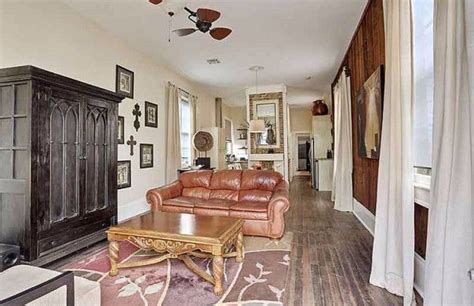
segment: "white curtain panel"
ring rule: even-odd
[[[333,178],[331,196],[331,201],[335,202],[336,194],[336,163],[337,157],[336,159],[337,141],[337,133],[340,129],[338,125],[339,124],[337,119],[336,118],[337,108],[336,110],[336,105],[340,103],[340,92],[341,92],[339,84],[339,80],[338,79],[338,84],[337,82],[333,89],[334,117],[334,131],[335,135],[334,144],[334,159]]]
[[[168,83],[167,117],[166,149],[166,182],[170,183],[177,179],[177,171],[181,166],[181,152],[180,127],[179,104],[179,90],[174,84]]]
[[[333,191],[332,196],[335,203],[334,209],[341,211],[353,211],[352,174],[352,131],[350,83],[350,78],[344,69],[335,88],[334,116],[335,120],[335,149],[334,162],[333,185]]]
[[[189,100],[191,104],[191,108],[192,114],[191,113],[192,123],[192,135],[194,135],[196,133],[197,129],[197,116],[196,118],[197,111],[197,107],[198,99],[196,96],[192,95],[190,95]],[[197,154],[196,150],[193,148],[191,151],[192,156],[191,157],[193,161],[196,158]]]
[[[433,164],[431,186],[431,200],[429,214],[427,253],[425,269],[425,280],[424,301],[426,305],[474,305],[474,282],[468,278],[468,270],[474,268],[473,251],[473,229],[474,185],[473,173],[474,157],[474,118],[473,113],[474,105],[472,93],[474,77],[472,66],[472,48],[468,54],[468,43],[472,46],[472,36],[468,42],[466,34],[472,35],[472,3],[467,7],[469,1],[459,0],[436,0],[435,4],[434,27],[434,89]],[[466,20],[471,20],[469,28]]]
[[[378,179],[377,198],[377,207],[370,283],[386,289],[390,292],[404,297],[404,305],[410,305],[413,301],[414,257],[414,199],[412,145],[412,106],[413,94],[412,85],[413,81],[412,68],[412,27],[411,0],[385,0],[384,5],[385,35],[385,56],[386,60],[385,73],[384,104]]]

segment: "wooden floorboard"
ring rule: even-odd
[[[305,177],[296,177],[290,185],[291,208],[286,215],[286,230],[294,233],[290,271],[288,278],[289,284],[286,299],[286,304],[291,305],[402,305],[402,299],[380,288],[369,284],[373,238],[352,213],[334,211],[329,192],[318,192],[311,189],[309,179]]]

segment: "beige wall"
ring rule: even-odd
[[[246,145],[246,142],[242,140],[238,140],[240,132],[236,129],[240,128],[241,124],[246,121],[246,106],[230,106],[224,103],[222,108],[223,112],[223,118],[230,119],[232,123],[232,129],[233,149],[233,153],[237,158],[243,157],[247,157],[247,152],[243,150],[237,149]]]
[[[291,132],[307,131],[311,131],[312,129],[312,118],[311,107],[309,106],[307,107],[290,107],[289,111],[290,113],[290,128]]]
[[[233,124],[233,140],[234,138],[233,146],[233,151],[234,155],[238,158],[243,157],[247,158],[248,156],[247,151],[238,149],[248,144],[245,140],[239,140],[239,134],[242,132],[237,130],[238,129],[246,122],[246,106],[240,107],[230,107],[230,118]]]
[[[214,97],[205,88],[198,85],[157,63],[116,38],[81,16],[74,10],[58,1],[25,1],[21,0],[9,1],[0,0],[0,68],[21,65],[33,65],[113,91],[115,90],[115,70],[117,64],[135,72],[135,99],[124,99],[118,112],[125,117],[125,137],[134,136],[138,143],[154,143],[155,167],[150,169],[139,169],[139,154],[130,157],[128,145],[119,145],[118,152],[119,160],[132,160],[132,188],[118,190],[119,218],[124,218],[147,209],[144,196],[147,189],[164,184],[165,142],[165,107],[167,82],[170,81],[198,97],[197,128],[215,126],[215,118]],[[132,108],[138,102],[143,110],[144,100],[159,104],[159,128],[144,127],[144,116],[141,117],[141,127],[138,133],[133,128]],[[134,152],[139,152],[137,145]]]

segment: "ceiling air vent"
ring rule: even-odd
[[[216,58],[211,58],[213,59],[209,59],[207,60],[208,64],[212,65],[216,64],[220,64],[221,62],[220,60]]]

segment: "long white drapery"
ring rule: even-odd
[[[377,197],[377,207],[370,283],[385,288],[392,293],[403,296],[405,305],[410,305],[413,300],[414,250],[414,202],[412,148],[412,102],[413,98],[412,87],[413,80],[412,69],[412,27],[411,0],[385,0],[384,5],[385,35],[385,55],[386,61],[384,102],[380,159],[379,163]]]
[[[350,81],[350,78],[344,69],[334,89],[334,109],[335,131],[335,142],[333,184],[332,198],[335,202],[334,209],[342,211],[353,211],[352,172],[352,139]]]
[[[472,51],[472,37],[468,38],[467,34],[473,35],[473,20],[473,4],[463,0],[437,0],[435,4],[434,27],[434,95],[433,158],[429,220],[424,297],[425,305],[474,305],[474,282],[469,280],[467,272],[474,267],[473,252],[474,245],[473,241],[474,173],[474,103],[472,94],[474,77]],[[468,43],[471,48],[468,53]]]
[[[166,183],[170,183],[177,179],[177,171],[181,166],[181,153],[180,128],[179,105],[179,90],[174,84],[168,83],[168,90],[167,113],[166,138],[166,166],[165,171]]]
[[[196,96],[192,95],[189,96],[189,101],[191,105],[191,109],[192,113],[191,115],[192,121],[192,130],[191,132],[193,136],[196,133],[197,129],[197,107],[198,99]],[[197,157],[196,150],[193,148],[191,151],[191,159],[193,160]]]

